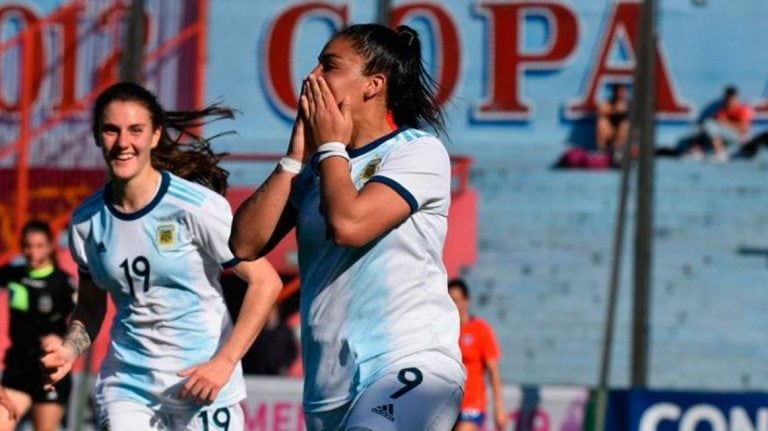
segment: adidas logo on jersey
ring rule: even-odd
[[[393,404],[389,404],[385,404],[372,408],[371,411],[384,417],[393,423],[395,421]]]
[[[106,252],[106,247],[104,243],[100,241],[97,247],[97,252],[101,253]]]

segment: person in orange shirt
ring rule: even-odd
[[[705,120],[701,127],[703,138],[710,143],[714,152],[712,162],[726,162],[730,158],[727,147],[744,144],[748,140],[749,132],[753,116],[753,111],[748,105],[740,101],[738,90],[735,86],[727,86],[723,93],[721,105],[714,117]],[[697,159],[702,158],[702,151],[701,144],[696,144],[689,151],[689,158]]]
[[[463,361],[467,374],[464,397],[462,402],[460,415],[454,427],[454,431],[476,431],[482,429],[486,416],[487,404],[485,382],[486,371],[490,379],[494,409],[495,426],[497,430],[504,429],[507,419],[503,401],[502,386],[499,365],[501,354],[495,335],[490,325],[481,319],[469,314],[470,297],[467,285],[462,279],[454,279],[449,281],[448,286],[449,294],[457,306],[459,312],[461,325],[460,336],[460,347]]]

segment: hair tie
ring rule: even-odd
[[[407,47],[411,47],[415,39],[418,35],[414,30],[406,26],[399,26],[397,30],[398,30],[398,36],[403,39]]]

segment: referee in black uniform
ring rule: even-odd
[[[26,223],[22,231],[22,246],[25,262],[20,265],[11,265],[0,269],[0,288],[9,289],[11,346],[6,352],[2,381],[7,397],[15,406],[19,419],[31,410],[31,418],[37,431],[59,429],[71,388],[71,381],[68,377],[57,384],[54,391],[47,392],[43,388],[46,379],[38,361],[42,354],[42,345],[54,337],[61,338],[66,330],[66,319],[74,307],[74,287],[67,274],[57,268],[54,257],[55,245],[51,228],[47,223],[35,220]],[[7,414],[0,414],[0,431],[13,429],[16,424]]]

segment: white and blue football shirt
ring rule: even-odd
[[[88,274],[99,287],[109,292],[116,306],[108,353],[102,365],[95,389],[98,404],[128,400],[171,411],[188,411],[203,408],[189,400],[180,400],[178,394],[185,381],[177,373],[191,366],[209,361],[228,338],[233,326],[223,298],[219,277],[223,268],[237,263],[228,246],[232,215],[227,199],[204,187],[163,171],[159,191],[146,207],[134,213],[121,213],[110,203],[108,185],[88,199],[75,210],[70,229],[70,250],[81,271]],[[222,407],[234,404],[245,398],[246,392],[240,364],[211,407]]]
[[[383,183],[396,191],[410,206],[411,214],[400,224],[365,246],[354,248],[336,246],[329,238],[321,208],[319,179],[311,168],[305,169],[298,178],[291,196],[291,204],[298,210],[297,229],[301,290],[302,352],[305,372],[304,407],[307,412],[327,411],[344,405],[375,380],[379,371],[393,361],[418,352],[431,351],[446,355],[460,364],[458,312],[447,291],[447,275],[441,258],[446,234],[451,184],[449,156],[439,139],[420,130],[400,129],[361,148],[348,151],[351,161],[351,178],[358,191],[369,182]],[[463,382],[464,375],[456,377]]]

